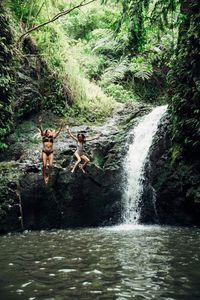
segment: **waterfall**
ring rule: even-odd
[[[145,162],[148,156],[149,149],[152,143],[153,138],[157,130],[158,125],[161,118],[166,111],[167,105],[154,108],[149,114],[145,116],[140,119],[138,125],[132,130],[130,134],[134,137],[133,143],[129,145],[129,149],[126,157],[124,163],[124,168],[126,180],[126,186],[124,190],[124,202],[123,223],[127,224],[130,223],[134,224],[138,224],[140,216],[140,209],[139,205],[141,198],[143,190],[143,183],[142,185],[144,169]]]

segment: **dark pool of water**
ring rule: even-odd
[[[189,300],[200,300],[200,229],[145,226],[120,226],[111,228],[75,230],[63,230],[47,232],[27,232],[23,234],[9,235],[0,237],[0,300],[7,300],[24,299],[28,300],[43,299],[49,300],[84,299],[95,299],[116,300],[133,299],[140,300],[144,299]]]

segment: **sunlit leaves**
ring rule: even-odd
[[[130,69],[133,74],[133,77],[144,80],[146,79],[146,80],[150,78],[151,77],[153,72],[152,67],[152,65],[146,61],[145,60],[143,57],[138,57],[134,58],[133,58],[131,62]]]

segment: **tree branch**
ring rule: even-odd
[[[67,9],[62,11],[56,15],[51,19],[45,22],[35,26],[31,28],[24,33],[20,36],[17,42],[17,44],[30,33],[38,29],[55,21],[59,18],[67,14],[68,14],[74,10],[89,4],[97,0],[88,0],[86,3],[86,0],[84,0],[79,3],[79,4],[75,6],[70,9]]]

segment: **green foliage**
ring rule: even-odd
[[[12,109],[14,94],[14,70],[13,39],[8,17],[1,3],[0,5],[1,12],[0,15],[0,73],[0,130],[0,151],[7,148],[5,141],[6,136],[11,132],[13,124],[13,113]]]
[[[138,1],[132,0],[134,1],[130,1],[129,8],[129,12],[130,20],[129,24],[128,47],[129,51],[134,54],[138,54],[142,49],[146,41],[146,34],[144,22],[145,22],[145,11],[143,11],[147,8],[143,5],[142,1]]]
[[[124,49],[124,43],[122,39],[115,36],[113,31],[108,29],[96,29],[92,32],[91,37],[90,46],[93,52],[98,54],[103,55],[108,58],[112,58],[114,59],[118,58],[123,55]]]
[[[151,22],[157,25],[157,26],[161,31],[165,31],[167,27],[168,28],[171,28],[172,30],[177,26],[178,22],[179,14],[178,14],[180,7],[179,1],[177,0],[166,0],[168,1],[156,0],[151,14]]]
[[[179,33],[179,40],[176,58],[173,63],[172,71],[170,72],[169,77],[170,90],[169,91],[171,99],[172,129],[173,140],[174,148],[176,149],[181,147],[182,151],[183,159],[192,160],[199,157],[200,144],[199,139],[200,117],[199,101],[200,93],[198,86],[200,78],[200,24],[200,10],[198,1],[194,1],[191,3],[187,0],[181,7],[181,11],[184,16]]]
[[[153,68],[151,62],[146,59],[143,57],[135,57],[131,60],[130,71],[132,72],[133,76],[133,78],[136,78],[144,80],[146,79],[147,80],[151,77],[153,72]]]
[[[182,159],[182,152],[183,150],[181,146],[179,145],[174,145],[171,149],[171,160],[172,166],[175,162],[176,163]]]
[[[127,59],[123,59],[119,61],[112,61],[112,63],[105,71],[102,77],[103,84],[105,82],[117,83],[123,81],[126,75],[129,70],[128,61]]]
[[[159,0],[154,1],[125,0],[111,1],[96,1],[59,19],[53,23],[43,27],[32,33],[40,50],[41,54],[47,65],[54,75],[52,79],[47,78],[53,89],[54,97],[47,85],[43,82],[43,95],[42,105],[43,109],[49,109],[58,114],[72,114],[76,114],[76,108],[79,107],[79,114],[87,115],[91,113],[91,101],[98,104],[95,112],[96,116],[105,116],[104,110],[110,114],[110,108],[115,106],[113,98],[118,102],[141,101],[154,102],[156,98],[165,99],[164,94],[166,83],[166,76],[169,67],[174,45],[176,41],[176,30],[175,25],[178,8],[174,0],[174,4],[169,0],[162,4]],[[50,0],[46,1],[40,0],[12,0],[9,4],[12,11],[26,29],[46,21],[62,10],[76,5],[79,1]],[[164,33],[158,34],[159,26],[154,19],[157,12],[165,21],[164,26]],[[152,25],[151,19],[155,21]],[[72,110],[68,107],[72,105]]]
[[[133,93],[125,89],[124,89],[122,85],[110,83],[111,84],[106,85],[105,90],[107,94],[111,96],[119,102],[123,103],[132,102],[136,101],[135,102],[139,101],[139,97],[137,95],[133,95]]]
[[[167,70],[163,72],[164,65],[169,65],[171,50],[176,42],[176,34],[168,29],[169,22],[165,22],[165,33],[158,36],[158,25],[152,24],[149,20],[155,18],[157,10],[161,15],[170,14],[167,18],[171,20],[170,11],[174,14],[173,23],[177,14],[177,6],[165,4],[161,5],[159,1],[118,0],[114,1],[97,1],[74,12],[32,33],[37,41],[41,53],[47,64],[54,73],[59,86],[55,91],[58,99],[63,92],[63,84],[68,95],[67,100],[68,104],[82,101],[86,104],[88,92],[86,89],[89,85],[84,86],[85,79],[90,79],[94,88],[94,83],[101,87],[107,95],[114,97],[116,101],[124,102],[134,99],[153,102],[158,97],[163,97]],[[63,0],[54,1],[12,0],[9,5],[19,20],[23,21],[26,28],[42,23],[64,9],[76,5],[79,0],[67,2]],[[58,101],[48,98],[44,101],[46,107],[51,107],[56,112],[59,105]],[[63,106],[58,109],[60,114],[67,109]],[[124,91],[125,98],[122,100],[122,91]],[[102,97],[107,97],[101,93]]]
[[[53,85],[55,93],[53,97],[49,94],[48,87],[45,88],[45,81],[43,85],[44,89],[44,95],[42,103],[43,109],[50,108],[54,113],[63,114],[69,109],[69,106],[75,103],[75,106],[80,105],[81,112],[83,105],[85,110],[90,109],[91,95],[95,104],[97,99],[102,104],[97,106],[99,111],[95,110],[97,115],[104,115],[104,109],[107,113],[107,107],[112,107],[115,105],[113,100],[108,98],[103,92],[99,92],[99,86],[96,87],[93,80],[99,69],[98,64],[95,72],[93,68],[96,57],[88,54],[86,48],[84,48],[82,42],[78,43],[74,41],[81,37],[86,41],[89,37],[92,29],[98,27],[102,20],[101,15],[93,14],[94,6],[87,8],[83,8],[84,11],[75,11],[70,15],[37,31],[32,33],[36,41],[43,59],[54,76],[50,82],[57,81]],[[19,20],[23,20],[26,27],[28,27],[42,23],[62,10],[79,3],[79,1],[74,1],[66,4],[64,0],[55,1],[51,0],[45,2],[41,0],[34,1],[32,0],[24,1],[14,0],[9,6]],[[85,77],[92,79],[93,82],[90,85]],[[87,62],[82,59],[82,54],[87,60]],[[87,64],[88,60],[91,61],[91,65]],[[111,102],[105,105],[106,100]],[[109,17],[109,14],[107,14],[106,21]],[[65,102],[62,101],[64,95]]]

